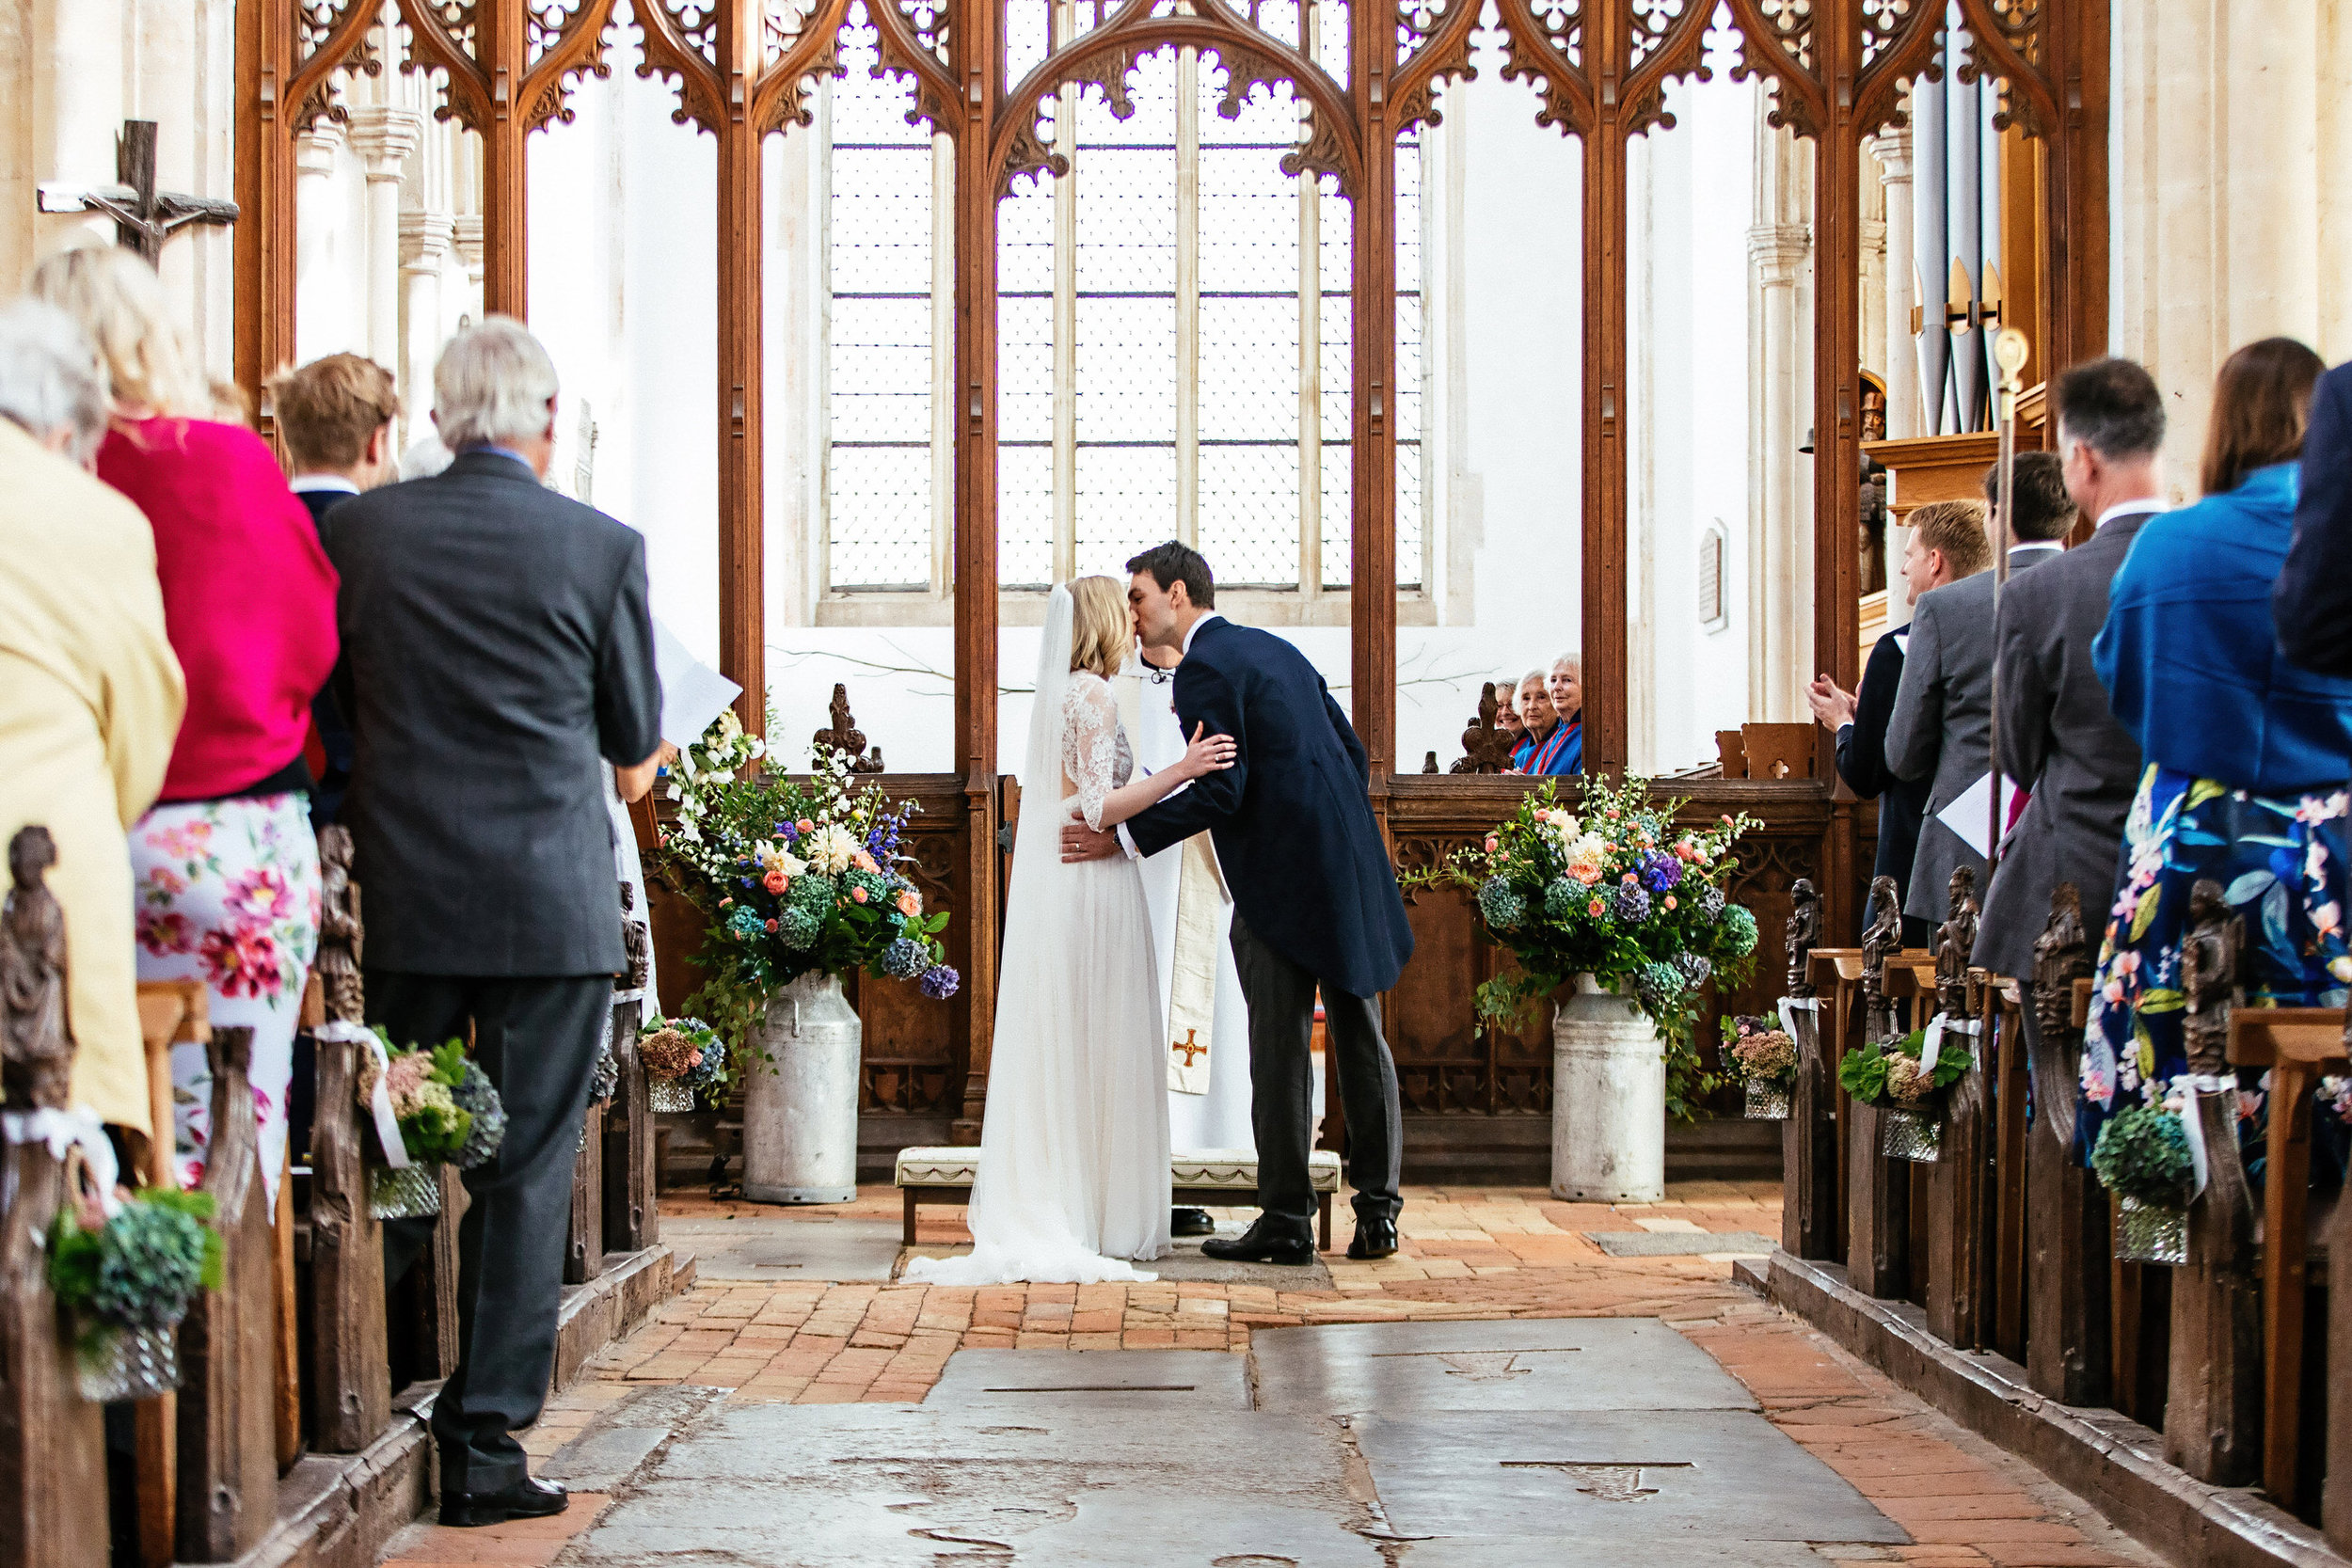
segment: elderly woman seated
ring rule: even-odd
[[[58,857],[45,878],[64,914],[69,953],[68,1008],[78,1048],[70,1100],[107,1121],[152,1136],[147,1085],[136,999],[132,874],[125,832],[151,805],[163,783],[184,703],[182,671],[167,639],[151,531],[138,508],[86,471],[107,430],[107,380],[87,340],[71,317],[49,306],[24,300],[0,311],[0,467],[11,480],[0,493],[0,844],[29,823],[48,827]]]

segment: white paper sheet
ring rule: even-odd
[[[697,659],[657,616],[653,623],[657,669],[662,689],[661,737],[684,751],[695,741],[741,691],[740,686]]]
[[[1937,815],[1937,819],[1961,837],[1980,858],[1989,855],[1988,818],[1991,773],[1980,776]],[[2001,821],[2006,829],[2015,798],[2024,790],[2013,779],[2002,778]]]

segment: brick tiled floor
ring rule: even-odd
[[[528,1451],[543,1459],[578,1434],[602,1408],[644,1386],[683,1383],[728,1388],[730,1401],[826,1403],[922,1401],[958,1348],[1184,1348],[1245,1351],[1255,1327],[1408,1319],[1645,1316],[1671,1322],[1756,1392],[1769,1418],[1904,1528],[1919,1545],[1846,1548],[1858,1560],[1902,1560],[1944,1568],[2054,1568],[2156,1561],[2029,1467],[1988,1448],[1788,1316],[1734,1287],[1725,1257],[1613,1259],[1581,1234],[1587,1231],[1779,1232],[1777,1184],[1698,1182],[1676,1185],[1662,1204],[1620,1207],[1556,1202],[1540,1191],[1423,1187],[1407,1192],[1399,1255],[1372,1264],[1327,1257],[1333,1289],[1312,1291],[1196,1283],[953,1289],[879,1283],[705,1283],[661,1307],[655,1321],[604,1354],[524,1436]],[[441,1562],[546,1562],[594,1518],[604,1498],[582,1496],[561,1519],[478,1531],[412,1529],[387,1561],[407,1568]],[[896,1193],[868,1189],[853,1204],[792,1212],[665,1194],[664,1213],[778,1223],[784,1213],[896,1220]],[[959,1210],[925,1210],[918,1239],[929,1247],[968,1241]]]

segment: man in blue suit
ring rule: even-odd
[[[1290,642],[1216,614],[1210,567],[1195,550],[1170,541],[1128,562],[1137,630],[1147,647],[1182,648],[1173,698],[1184,731],[1231,735],[1239,747],[1232,768],[1202,778],[1104,834],[1075,825],[1064,830],[1065,861],[1151,853],[1209,831],[1235,903],[1231,942],[1248,1005],[1261,1215],[1243,1237],[1204,1242],[1203,1252],[1229,1259],[1305,1265],[1315,1258],[1309,1152],[1311,1131],[1311,1030],[1318,990],[1339,1073],[1358,1225],[1348,1256],[1374,1259],[1395,1252],[1402,1131],[1394,1068],[1379,1022],[1378,994],[1393,987],[1414,944],[1383,837],[1368,804],[1369,764],[1365,750],[1312,665]]]

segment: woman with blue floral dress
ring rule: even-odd
[[[2148,522],[2116,578],[2093,657],[2117,719],[2143,752],[2142,781],[2127,819],[2121,880],[2107,922],[2083,1052],[2077,1155],[2088,1157],[2106,1118],[2134,1103],[2160,1104],[2172,1079],[2186,1072],[2182,954],[2195,883],[2212,879],[2243,927],[2243,983],[2248,1006],[2343,1007],[2352,984],[2352,948],[2347,947],[2346,772],[2352,772],[2352,679],[2319,675],[2286,661],[2275,645],[2269,603],[2291,537],[2303,425],[2321,360],[2294,340],[2269,339],[2237,350],[2219,372],[2202,470],[2202,500]]]

